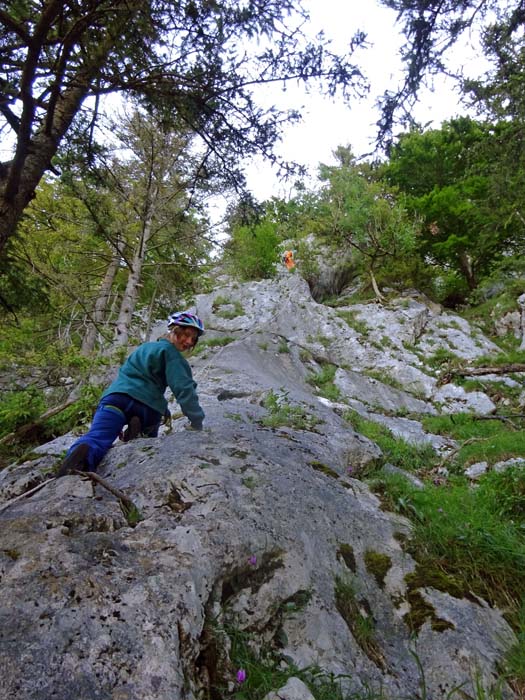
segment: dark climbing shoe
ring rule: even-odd
[[[61,477],[76,471],[87,471],[89,467],[88,463],[89,445],[82,443],[74,448],[66,457],[58,470],[57,477]]]
[[[122,439],[125,443],[140,436],[142,431],[142,427],[140,419],[136,416],[133,416],[130,420],[126,429],[123,434]]]

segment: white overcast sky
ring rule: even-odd
[[[339,101],[331,102],[329,98],[306,94],[303,90],[291,87],[284,93],[273,90],[272,99],[278,106],[299,108],[304,115],[303,122],[286,129],[282,142],[276,146],[278,154],[286,159],[296,160],[307,165],[314,178],[319,163],[334,163],[332,152],[340,145],[350,145],[357,156],[372,151],[379,113],[374,106],[376,98],[386,89],[396,87],[400,80],[401,62],[397,51],[404,40],[395,22],[397,13],[380,5],[378,0],[304,0],[304,4],[311,17],[312,35],[321,30],[333,41],[333,49],[343,53],[356,30],[361,29],[367,33],[369,47],[356,53],[355,60],[371,83],[370,96],[364,101],[354,100],[350,107]],[[443,120],[465,113],[451,84],[441,77],[434,86],[434,91],[424,90],[414,115],[418,122],[437,128]],[[261,201],[272,196],[287,196],[291,185],[280,184],[270,166],[254,161],[247,168],[248,183],[256,198]],[[455,62],[479,67],[479,55],[468,49],[465,42],[464,49],[457,49]]]

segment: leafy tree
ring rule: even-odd
[[[450,76],[454,73],[447,61],[450,50],[468,30],[483,34],[494,29],[519,33],[524,28],[525,18],[522,0],[511,0],[505,3],[495,0],[382,0],[382,4],[396,11],[406,40],[401,50],[401,56],[405,66],[404,79],[396,89],[386,91],[381,100],[382,112],[379,137],[382,144],[389,148],[392,144],[392,132],[396,123],[412,125],[411,109],[417,100],[418,92],[422,84],[431,84],[434,76],[444,72]],[[459,73],[456,77],[460,85],[464,77]]]
[[[485,144],[484,156],[489,166],[491,181],[490,206],[497,210],[500,217],[512,234],[511,246],[504,252],[522,255],[525,238],[525,96],[524,88],[525,72],[525,52],[523,46],[523,35],[525,19],[523,12],[502,13],[493,23],[486,27],[482,35],[482,41],[485,57],[491,62],[491,67],[481,79],[465,79],[462,86],[466,97],[493,126],[493,138]]]
[[[382,4],[396,11],[406,39],[400,53],[406,67],[402,84],[395,90],[387,91],[383,97],[379,139],[390,150],[393,144],[392,131],[396,123],[413,124],[410,113],[422,84],[432,84],[433,77],[441,73],[454,74],[467,102],[475,105],[487,122],[471,130],[478,143],[472,147],[464,138],[458,138],[458,145],[469,150],[454,153],[446,139],[438,146],[443,150],[436,156],[434,166],[429,168],[426,162],[417,162],[417,170],[426,172],[423,179],[433,172],[437,189],[433,195],[427,181],[416,185],[416,177],[412,178],[410,195],[415,195],[418,187],[426,197],[425,208],[441,210],[443,224],[434,229],[437,239],[431,253],[445,262],[455,258],[452,269],[459,270],[471,290],[481,276],[487,274],[491,265],[500,264],[510,254],[522,253],[525,236],[525,142],[524,138],[525,112],[523,33],[525,29],[525,14],[521,0],[513,0],[503,3],[498,0],[382,0]],[[484,55],[493,64],[485,75],[474,78],[463,74],[461,69],[451,70],[449,57],[451,47],[468,32],[481,39]],[[448,171],[447,192],[440,190],[445,184],[440,177],[440,156],[450,164],[453,155],[458,155],[457,165],[464,171],[459,177]],[[426,155],[432,158],[429,141]],[[474,132],[480,128],[484,132],[481,137]]]
[[[105,267],[105,260],[110,253],[97,225],[92,219],[86,206],[63,183],[56,181],[43,181],[20,226],[19,235],[8,242],[13,261],[22,271],[22,279],[30,280],[33,287],[47,289],[46,306],[32,307],[30,301],[20,312],[33,316],[37,309],[41,325],[48,330],[48,341],[59,328],[62,341],[73,342],[69,333],[81,330],[81,320],[90,315],[91,297],[95,295],[100,273],[100,266]],[[107,206],[103,206],[103,199],[99,198],[99,216],[108,219]]]
[[[235,227],[240,226],[247,226],[257,224],[264,215],[264,206],[257,201],[251,192],[247,192],[241,194],[237,201],[229,205],[225,216],[227,228],[231,230]]]
[[[276,273],[276,266],[280,259],[278,246],[280,242],[275,223],[265,219],[257,223],[249,226],[234,226],[231,232],[231,237],[225,248],[225,259],[230,265],[234,274],[244,280],[259,279],[273,277]]]
[[[8,318],[16,322],[20,312],[29,311],[33,313],[40,312],[46,309],[49,299],[49,288],[45,281],[34,275],[32,270],[28,268],[19,258],[16,241],[12,239],[7,245],[4,256],[0,258],[0,318]]]
[[[172,299],[177,292],[190,288],[190,274],[205,259],[209,243],[203,235],[204,219],[198,212],[199,194],[198,163],[189,151],[191,138],[170,132],[165,133],[154,117],[137,111],[114,127],[120,158],[114,158],[85,178],[70,174],[52,182],[44,182],[20,226],[19,235],[9,242],[17,255],[16,259],[28,279],[41,280],[49,290],[47,307],[42,315],[51,334],[60,326],[62,341],[76,344],[81,339],[83,354],[89,355],[98,339],[110,340],[115,334],[120,344],[126,344],[133,314],[138,304],[153,314],[159,295]]]
[[[336,153],[339,163],[335,166],[321,165],[319,178],[326,184],[319,197],[317,224],[320,233],[352,248],[357,258],[370,278],[376,297],[382,298],[376,279],[376,274],[379,269],[384,271],[398,259],[409,255],[414,249],[418,225],[407,213],[404,207],[397,201],[395,192],[379,181],[372,165],[357,163],[349,149],[340,147]]]
[[[89,157],[102,96],[117,92],[137,97],[144,106],[160,108],[167,124],[183,125],[201,137],[203,167],[217,171],[242,185],[239,163],[244,156],[258,152],[275,159],[272,148],[284,123],[299,117],[295,111],[284,113],[272,108],[265,110],[257,106],[253,93],[254,85],[295,79],[308,82],[318,79],[331,95],[341,86],[345,94],[360,85],[362,76],[351,60],[351,51],[365,39],[358,33],[350,43],[350,53],[341,57],[332,53],[322,34],[314,42],[306,39],[300,28],[308,16],[296,0],[248,0],[240,5],[236,0],[181,0],[89,0],[81,3],[70,0],[7,0],[0,10],[0,130],[13,136],[15,143],[13,159],[0,164],[0,252],[5,247],[41,179],[68,134]]]
[[[300,239],[306,237],[315,230],[315,219],[317,203],[317,197],[315,192],[307,189],[303,182],[295,182],[295,195],[286,200],[274,197],[264,203],[266,218],[272,221],[277,225],[279,234],[282,240],[291,239]]]
[[[120,298],[120,308],[115,324],[117,345],[126,345],[132,318],[149,265],[156,281],[151,291],[150,308],[157,294],[162,275],[159,268],[175,264],[182,270],[184,258],[190,268],[194,266],[196,254],[204,257],[208,243],[202,236],[205,220],[198,212],[203,190],[210,186],[209,179],[201,173],[199,158],[191,153],[192,135],[186,132],[176,132],[166,129],[155,115],[148,115],[136,110],[114,128],[127,156],[111,162],[107,175],[116,208],[120,228],[123,234],[120,252],[127,269],[126,282]]]
[[[380,172],[387,175],[389,180],[403,191],[413,197],[424,195],[436,187],[441,188],[461,179],[472,165],[473,147],[479,144],[487,133],[486,127],[469,118],[461,117],[444,123],[440,129],[432,129],[424,131],[420,128],[416,127],[400,135],[398,142],[392,149],[386,169]]]
[[[525,101],[524,84],[525,54],[523,46],[523,26],[525,19],[522,13],[514,13],[510,15],[500,15],[500,19],[485,27],[481,37],[484,56],[492,64],[485,76],[474,78],[465,78],[462,86],[465,93],[478,108],[480,112],[499,121],[503,119],[523,121],[525,114]]]
[[[516,227],[509,218],[509,208],[505,203],[510,194],[502,196],[497,164],[502,162],[498,128],[466,118],[458,118],[445,123],[441,128],[424,132],[414,129],[401,136],[391,152],[389,162],[382,171],[390,183],[398,187],[406,196],[406,205],[423,219],[424,225],[417,245],[423,258],[457,274],[465,283],[460,285],[463,295],[476,288],[481,278],[488,274],[498,259],[512,250]]]

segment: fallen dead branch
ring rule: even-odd
[[[103,487],[115,496],[119,501],[124,514],[129,524],[132,526],[136,525],[142,518],[138,508],[125,492],[115,487],[106,480],[94,472],[74,471],[73,473],[87,478]]]
[[[70,406],[77,400],[71,399],[64,403],[51,409],[50,409],[30,423],[19,427],[14,431],[4,436],[0,440],[0,445],[3,444],[8,443],[14,440],[23,438],[23,437],[37,428],[47,419],[61,412]]]
[[[512,363],[504,365],[481,367],[470,367],[447,370],[440,379],[439,384],[441,385],[449,383],[455,376],[480,376],[492,374],[503,375],[503,374],[520,373],[525,373],[525,364],[521,363]]]
[[[57,477],[51,477],[33,488],[8,501],[0,506],[0,512],[2,512],[6,509],[11,505],[18,501],[30,496],[39,491],[46,485],[55,479]]]
[[[128,508],[136,508],[136,507],[132,500],[121,490],[113,486],[106,480],[94,472],[74,471],[74,473],[82,477],[85,477],[101,485],[115,496]]]
[[[477,442],[482,442],[487,440],[488,438],[473,437],[468,439],[463,442],[456,448],[446,455],[440,462],[437,466],[437,468],[441,468],[448,462],[452,461],[455,457],[461,450],[464,446]]]

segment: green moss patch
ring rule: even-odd
[[[310,466],[317,471],[319,471],[326,475],[338,480],[340,476],[337,472],[326,465],[318,461],[310,461]]]
[[[442,632],[448,629],[455,629],[454,625],[448,621],[438,617],[433,606],[424,599],[419,590],[409,589],[407,592],[407,600],[410,605],[410,611],[406,613],[403,619],[411,631],[417,634],[420,630],[425,622],[429,621],[433,630],[437,632]]]
[[[364,555],[364,560],[367,571],[372,575],[373,575],[378,585],[382,588],[384,587],[384,580],[392,564],[391,558],[387,555],[371,550],[367,550]]]
[[[255,566],[247,562],[233,570],[229,577],[223,581],[222,588],[221,604],[224,605],[241,590],[249,588],[252,592],[256,592],[264,583],[270,580],[276,570],[283,567],[282,552],[278,551],[271,553],[266,553],[261,557],[258,558],[258,562]]]
[[[357,643],[370,660],[383,670],[386,666],[382,651],[375,634],[375,624],[368,601],[362,597],[358,598],[356,581],[350,578],[344,579],[336,576],[335,583],[335,599],[337,610],[345,621]]]

